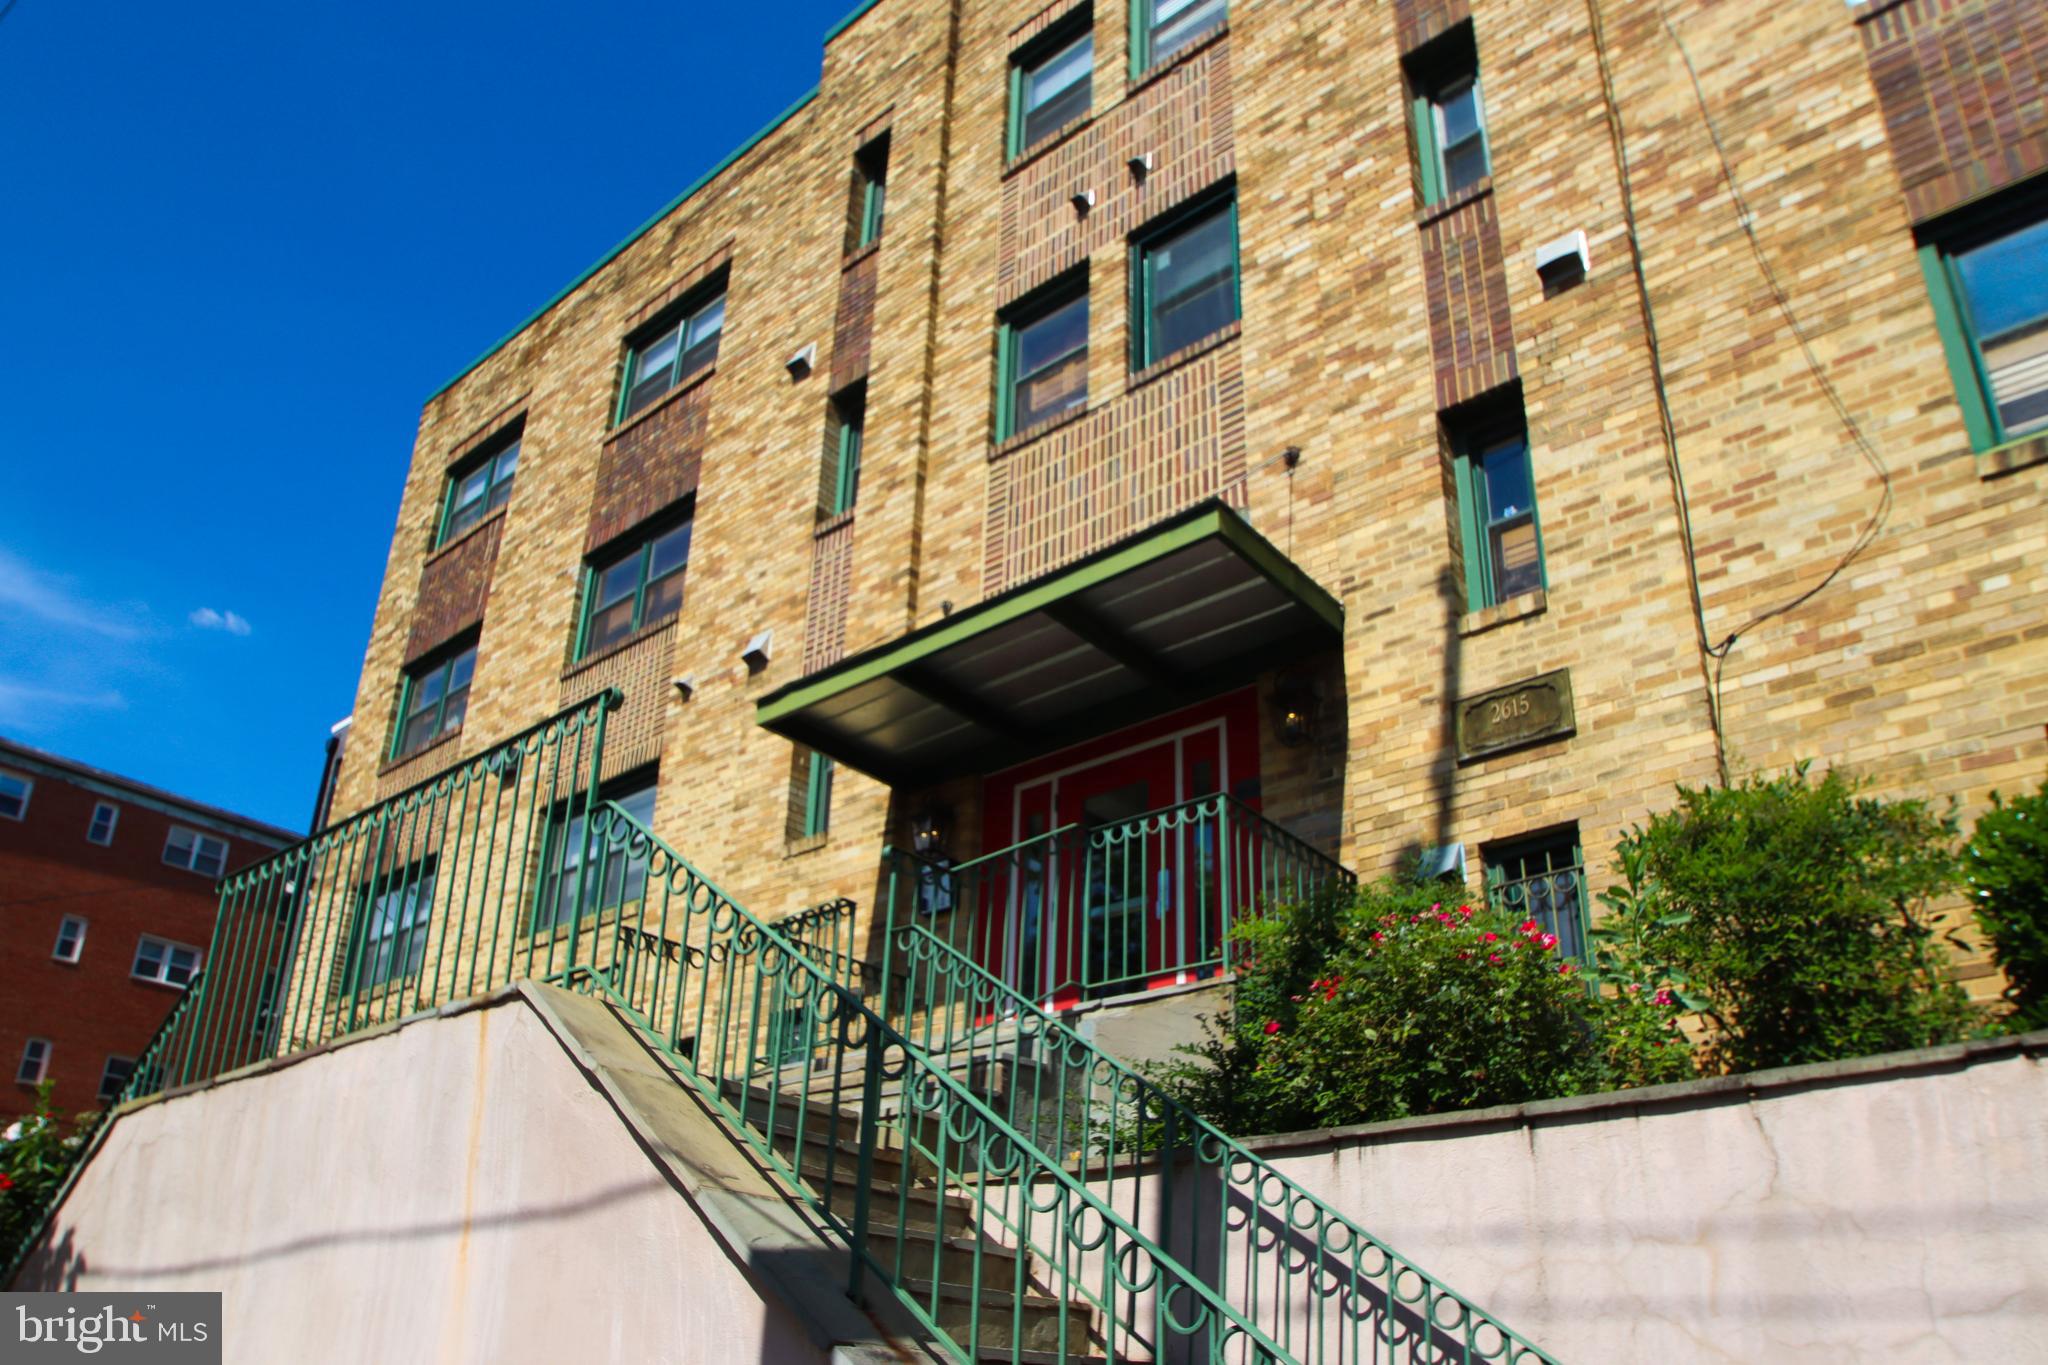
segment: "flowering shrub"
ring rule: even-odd
[[[51,1083],[46,1081],[37,1088],[36,1106],[31,1113],[0,1130],[0,1269],[4,1269],[81,1154],[99,1116],[82,1113],[68,1134],[51,1110]]]
[[[1603,896],[1610,912],[1593,928],[1597,966],[1604,980],[1669,991],[1703,1025],[1705,1065],[1716,1071],[1742,1071],[1831,1060],[1958,1040],[1982,1029],[1982,1018],[1948,976],[1928,901],[1956,883],[1955,820],[1915,800],[1887,801],[1860,795],[1858,783],[1836,771],[1813,781],[1805,764],[1775,778],[1753,776],[1726,788],[1679,789],[1679,804],[1623,838],[1615,850],[1619,884]]]
[[[1233,1004],[1202,1044],[1182,1049],[1189,1057],[1159,1072],[1168,1087],[1228,1131],[1275,1131],[1389,1119],[1468,1107],[1513,1103],[1690,1074],[1686,1043],[1673,1026],[1676,1003],[1600,1000],[1588,990],[1577,967],[1559,956],[1557,939],[1533,920],[1511,921],[1479,904],[1442,899],[1445,889],[1384,883],[1272,913],[1238,932],[1239,980]]]
[[[2008,1024],[2015,1029],[2048,1028],[2048,783],[2039,792],[2007,802],[1994,792],[1991,809],[1978,820],[1964,858],[1965,875],[1979,924],[1990,942],[1994,958],[2010,982],[2004,994],[2014,1008]]]

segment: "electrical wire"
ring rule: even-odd
[[[1707,651],[1716,660],[1714,685],[1717,711],[1719,707],[1721,666],[1738,640],[1767,621],[1793,611],[1823,591],[1874,542],[1894,506],[1892,475],[1882,456],[1848,408],[1818,358],[1808,334],[1795,313],[1756,232],[1753,212],[1736,178],[1718,126],[1712,114],[1696,66],[1682,38],[1661,4],[1659,20],[1680,54],[1724,179],[1738,210],[1738,221],[1780,313],[1796,338],[1805,362],[1854,444],[1880,480],[1881,493],[1869,521],[1841,557],[1817,582],[1787,601],[1755,615]]]

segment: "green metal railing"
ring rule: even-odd
[[[870,1278],[958,1359],[1275,1361],[1290,1358],[1216,1288],[1164,1247],[1069,1161],[1011,1125],[967,1082],[927,1055],[777,925],[764,924],[619,807],[608,807],[601,838],[647,861],[647,897],[610,968],[579,968],[567,980],[604,996],[805,1203],[852,1250],[851,1289],[858,1295]],[[836,911],[791,918],[811,937],[851,919]],[[777,1045],[786,1029],[815,1043],[791,1056]]]
[[[985,969],[951,940],[946,917],[992,909],[992,900],[969,890],[977,867],[1002,870],[984,882],[1010,881],[1010,895],[1035,887],[1056,892],[1061,882],[1049,873],[1049,837],[950,869],[903,855],[889,855],[884,1015],[924,1057],[965,1081],[1005,1125],[1035,1149],[1058,1155],[1101,1199],[1153,1233],[1162,1252],[1199,1271],[1239,1317],[1290,1358],[1308,1361],[1503,1361],[1526,1365],[1551,1358],[1189,1109],[1143,1074],[1099,1049],[1019,989]],[[1342,892],[1352,878],[1305,867],[1282,842],[1288,873],[1260,882],[1258,895],[1229,902],[1232,923],[1288,896]],[[1172,820],[1147,815],[1130,824],[1147,832],[1174,827]],[[1048,916],[1071,903],[1047,893],[1042,904]],[[1228,963],[1227,942],[1215,960]]]
[[[1235,799],[1219,793],[1100,826],[1070,825],[954,866],[904,857],[893,862],[891,872],[908,881],[919,915],[952,947],[1034,999],[1067,1003],[1219,975],[1230,970],[1231,928],[1264,907],[1298,901],[1328,886],[1355,884],[1352,872]]]

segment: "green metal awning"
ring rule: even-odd
[[[967,773],[986,772],[1227,689],[1297,655],[1342,643],[1342,606],[1226,505],[1211,499],[1071,565],[787,685],[757,703],[757,723],[893,785],[920,785]]]

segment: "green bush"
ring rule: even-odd
[[[2014,1007],[2008,1024],[2017,1030],[2048,1027],[2048,782],[2037,793],[2006,802],[1994,792],[1991,810],[1978,820],[1964,858],[1965,873],[1979,923],[2008,982],[2005,997]]]
[[[1207,1042],[1181,1049],[1189,1056],[1157,1073],[1168,1088],[1228,1132],[1268,1132],[1390,1119],[1469,1107],[1513,1103],[1692,1075],[1687,1045],[1675,1029],[1676,1003],[1647,996],[1599,1000],[1533,920],[1514,923],[1489,909],[1442,900],[1442,888],[1383,883],[1274,912],[1238,931],[1239,979],[1233,1004],[1211,1024]]]
[[[1859,783],[1835,771],[1815,781],[1803,765],[1781,777],[1750,777],[1728,788],[1679,789],[1679,805],[1623,838],[1617,848],[1618,889],[1604,896],[1611,911],[1593,931],[1603,978],[1668,989],[1707,1024],[1705,1060],[1714,1070],[1741,1071],[1837,1059],[1953,1041],[1979,1031],[1982,1018],[1947,976],[1928,901],[1957,884],[1956,821],[1916,800],[1890,801],[1859,795]]]
[[[51,1082],[45,1081],[37,1088],[35,1108],[28,1115],[0,1129],[0,1269],[4,1269],[78,1159],[99,1117],[93,1113],[79,1114],[69,1133],[51,1110]]]

